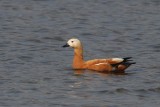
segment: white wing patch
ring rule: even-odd
[[[119,58],[112,58],[112,61],[116,61],[121,62],[125,59]]]
[[[99,64],[94,64],[97,65],[107,64],[109,63],[97,63]]]

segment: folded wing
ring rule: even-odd
[[[130,62],[132,61],[131,58],[132,57],[127,57],[125,58],[116,58],[102,59],[97,59],[86,61],[85,64],[87,67],[87,68],[92,69],[99,71],[110,71],[108,72],[113,71],[123,71],[127,68],[132,64],[135,64],[135,62]]]

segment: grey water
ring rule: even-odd
[[[130,107],[159,107],[160,103],[160,0],[0,0],[0,107]],[[90,71],[73,71],[71,65],[72,65],[73,51],[71,48],[62,48],[61,46],[65,44],[68,39],[73,37],[77,37],[83,42],[84,48],[84,55],[86,60],[97,58],[124,57],[133,57],[133,60],[137,63],[126,70],[126,75],[103,74]]]

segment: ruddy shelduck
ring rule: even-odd
[[[75,69],[85,69],[92,70],[105,73],[122,73],[131,65],[136,63],[134,62],[130,62],[133,60],[129,60],[133,57],[119,58],[109,58],[99,59],[95,59],[87,61],[84,61],[83,54],[83,47],[81,41],[76,38],[71,38],[73,39],[69,39],[68,42],[62,47],[70,47],[74,48],[74,52],[73,65],[72,64],[74,70]]]

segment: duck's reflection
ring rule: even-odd
[[[108,73],[102,72],[98,72],[91,70],[75,69],[74,70],[74,74],[77,75],[82,75],[86,73],[97,74],[101,76],[107,76],[112,74],[115,75],[127,75],[129,73],[121,72],[116,72]]]
[[[79,69],[74,69],[74,74],[77,75],[81,75],[85,73],[85,70]]]
[[[107,76],[109,74],[106,73],[96,72],[92,70],[88,70],[78,69],[74,69],[74,74],[77,75],[91,74],[97,74],[101,76]]]

